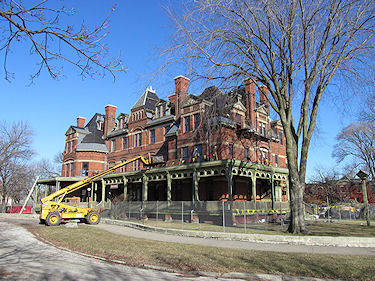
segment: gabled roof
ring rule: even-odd
[[[268,115],[268,113],[265,105],[263,104],[261,105],[259,105],[255,110],[265,115]]]
[[[181,107],[185,107],[200,103],[201,101],[197,99],[199,98],[193,95],[188,95],[188,97],[184,100],[183,101],[181,105]]]
[[[146,109],[153,110],[155,110],[155,105],[159,100],[158,96],[154,93],[156,92],[151,89],[153,88],[147,88],[145,92],[142,95],[131,109],[131,110],[143,107]]]
[[[65,134],[65,135],[69,135],[76,132],[79,133],[87,134],[89,133],[87,129],[74,126],[70,126],[66,133]]]

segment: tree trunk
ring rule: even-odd
[[[303,200],[304,190],[304,183],[301,183],[298,178],[298,175],[293,175],[289,174],[290,194],[290,208],[291,212],[290,217],[291,220],[288,228],[288,232],[295,234],[302,233],[308,233],[305,225],[304,216]]]

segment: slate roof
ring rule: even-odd
[[[165,135],[167,137],[172,136],[176,134],[178,130],[178,126],[175,124],[174,124]]]
[[[145,92],[142,95],[131,109],[134,109],[145,106],[144,107],[145,109],[154,110],[155,110],[155,105],[159,100],[158,96],[147,88]]]
[[[124,134],[128,132],[128,130],[129,129],[126,128],[122,129],[114,130],[108,133],[107,135],[107,139],[111,137],[119,136],[120,135]]]
[[[108,150],[105,144],[93,143],[79,143],[81,144],[77,145],[76,151],[90,151],[103,152],[107,153],[108,151]]]
[[[168,116],[164,116],[153,120],[149,120],[151,121],[147,122],[146,127],[148,127],[159,124],[166,123],[172,121],[173,121],[175,116],[173,115],[166,115]]]
[[[98,124],[99,120],[104,122],[104,115],[97,113],[93,116],[93,117],[87,124],[85,127],[90,133],[84,137],[81,143],[88,143],[105,144],[103,136],[103,131],[98,129]],[[79,145],[76,147],[79,148]]]

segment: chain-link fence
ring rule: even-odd
[[[246,232],[248,228],[265,229],[275,228],[280,229],[284,227],[284,221],[288,217],[289,207],[289,202],[277,202],[273,204],[270,202],[260,202],[238,201],[231,202],[227,201],[200,201],[196,202],[188,201],[147,201],[143,202],[135,201],[120,201],[111,203],[111,208],[103,211],[103,216],[118,219],[140,222],[147,225],[187,229],[196,229],[212,231],[228,231],[227,227],[233,232]]]

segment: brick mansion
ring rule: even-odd
[[[128,113],[121,113],[115,105],[105,105],[105,114],[96,113],[87,121],[82,117],[77,117],[77,123],[67,129],[61,177],[40,181],[41,184],[56,184],[57,188],[63,187],[86,176],[90,176],[140,155],[145,156],[149,153],[163,162],[153,166],[145,166],[141,161],[137,160],[94,182],[89,192],[85,191],[75,194],[85,202],[89,197],[95,202],[105,202],[121,196],[122,200],[143,201],[255,201],[285,202],[289,200],[287,161],[283,129],[280,120],[271,120],[268,98],[268,90],[265,86],[258,89],[251,79],[245,80],[244,84],[233,90],[225,92],[214,86],[207,88],[199,95],[189,94],[189,79],[182,76],[174,77],[175,91],[165,100],[159,98],[155,90],[148,87]]]

